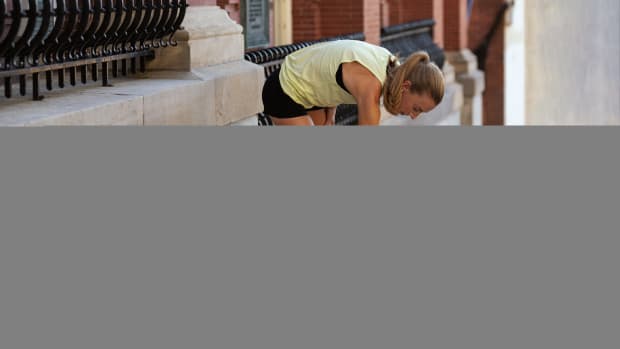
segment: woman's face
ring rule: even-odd
[[[421,113],[425,113],[430,111],[436,107],[436,105],[434,101],[428,92],[422,94],[413,92],[410,91],[411,84],[407,79],[403,84],[402,93],[403,95],[401,100],[400,111],[403,115],[409,115],[413,119],[417,118]]]

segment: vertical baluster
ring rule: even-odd
[[[122,74],[123,76],[127,76],[127,64],[126,59],[122,59],[121,64],[121,68]]]
[[[22,53],[21,59],[32,66],[38,66],[41,60],[44,56],[46,41],[54,36],[51,19],[52,17],[52,7],[51,0],[41,0],[42,4],[42,8],[33,14],[35,22],[40,24],[36,33],[29,41],[27,45],[27,51]],[[32,75],[33,83],[32,81],[33,101],[42,100],[44,97],[40,95],[39,78],[39,72],[37,72]],[[51,90],[51,72],[49,72],[50,79],[48,82],[48,72],[46,72],[46,82]]]
[[[64,69],[58,69],[57,71],[58,85],[60,88],[64,88],[65,84],[64,83]]]
[[[0,41],[0,57],[4,58],[4,63],[3,65],[5,69],[10,69],[13,65],[11,53],[14,44],[13,41],[17,37],[21,22],[21,3],[17,0],[13,0],[12,4],[13,10],[6,14],[6,18],[11,17],[11,24],[9,28],[3,23],[2,34],[5,32],[4,39]],[[5,77],[4,81],[5,89],[5,96],[10,99],[12,95],[11,77]],[[5,16],[4,10],[1,16]]]
[[[91,64],[91,69],[92,79],[93,81],[97,81],[98,79],[98,70],[97,65],[98,64],[95,63]]]
[[[56,61],[61,62],[72,59],[71,49],[74,41],[72,41],[76,25],[79,25],[78,21],[78,17],[80,13],[80,10],[78,6],[77,0],[60,0],[57,2],[66,2],[67,8],[67,17],[66,22],[62,24],[62,29],[57,39],[58,44],[53,46],[55,58]]]
[[[13,6],[16,12],[13,13],[13,21],[17,21],[20,28],[19,33],[15,32],[16,36],[11,36],[7,35],[6,41],[11,45],[8,51],[1,54],[14,68],[24,68],[25,64],[25,58],[28,52],[29,42],[34,32],[36,22],[37,10],[35,0],[28,0],[28,7],[26,11],[21,5],[19,1],[14,1]],[[20,94],[25,95],[25,77],[19,76],[20,86]]]
[[[52,82],[52,71],[47,71],[45,72],[46,78],[46,89],[49,91],[51,91],[53,87]]]
[[[113,77],[117,77],[118,73],[118,63],[115,59],[113,62],[112,60],[112,75]]]
[[[87,82],[87,70],[85,65],[81,65],[83,66],[80,66],[80,80],[82,84],[86,84]]]
[[[108,63],[109,62],[105,61],[103,62],[102,63],[102,86],[110,86],[108,80]]]
[[[1,34],[2,34],[5,28],[4,29],[5,19],[5,14],[6,6],[4,0],[1,0],[0,2],[0,36],[2,36]]]
[[[113,4],[112,0],[95,0],[95,8],[96,13],[100,13],[99,15],[95,14],[95,18],[100,18],[100,23],[99,28],[93,35],[92,40],[90,44],[91,48],[91,56],[96,57],[105,54],[104,46],[107,39],[111,33],[111,20],[113,9]],[[103,16],[101,19],[101,12]]]
[[[140,71],[141,73],[145,73],[146,69],[146,65],[145,56],[140,56]]]
[[[70,78],[70,84],[73,86],[77,85],[76,84],[76,67],[71,67],[69,68]]]
[[[130,70],[132,74],[136,74],[136,58],[134,57],[133,56],[130,60]]]
[[[39,73],[37,72],[38,73],[33,73],[32,79],[33,91],[33,100],[37,101],[43,99],[43,96],[40,96],[39,93]]]
[[[187,4],[187,0],[180,0],[179,4],[180,10],[179,16],[174,26],[174,32],[170,35],[171,45],[173,46],[177,46],[177,42],[173,40],[174,33],[178,30],[182,28],[181,25],[185,16],[187,8],[189,5]]]
[[[5,97],[7,98],[11,98],[12,94],[11,78],[9,77],[5,77],[4,79]]]
[[[153,47],[163,47],[167,46],[167,42],[164,39],[164,35],[166,35],[171,27],[176,17],[177,6],[175,5],[178,0],[161,0],[162,5],[160,6],[163,10],[160,23],[158,23],[156,30],[152,36],[152,43]]]
[[[19,89],[21,97],[26,95],[26,76],[24,75],[19,75]]]

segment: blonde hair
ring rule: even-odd
[[[411,84],[410,92],[422,94],[427,92],[438,106],[443,98],[445,86],[443,74],[439,67],[430,60],[430,56],[425,51],[418,51],[409,56],[405,62],[399,65],[396,58],[390,61],[388,68],[387,76],[382,91],[384,105],[388,112],[395,114],[400,114],[400,106],[402,98],[402,85],[405,80],[409,80]]]

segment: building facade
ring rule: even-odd
[[[454,110],[458,110],[457,120],[453,120],[451,124],[468,125],[483,125],[482,94],[485,86],[484,75],[477,67],[477,62],[468,45],[469,12],[473,4],[471,0],[335,0],[328,1],[315,0],[270,0],[269,10],[270,40],[266,41],[264,46],[289,44],[294,42],[311,41],[348,34],[362,33],[366,42],[381,44],[382,30],[387,27],[423,20],[433,20],[435,23],[432,34],[432,40],[446,52],[447,60],[444,70],[449,87],[445,104],[434,115],[414,121],[413,124],[435,124],[434,120],[439,122]],[[218,0],[217,5],[226,10],[230,17],[243,25],[247,36],[249,25],[243,22],[243,13],[250,11],[246,1],[234,0]]]
[[[443,106],[411,124],[505,125],[570,124],[620,124],[620,2],[613,0],[598,0],[587,2],[576,0],[232,0],[189,0],[181,29],[174,34],[173,40],[177,45],[155,49],[155,58],[147,62],[146,71],[136,78],[118,78],[110,84],[99,86],[91,84],[45,92],[45,99],[34,101],[15,95],[11,98],[0,97],[0,125],[99,124],[167,125],[172,124],[211,125],[256,124],[256,114],[262,111],[261,93],[265,69],[244,59],[244,54],[251,50],[303,41],[310,41],[360,32],[366,41],[380,45],[385,28],[425,20],[433,20],[432,41],[445,52],[444,71],[448,87]],[[12,7],[15,2],[2,0],[2,9],[5,13],[0,41],[5,41],[17,13]],[[4,88],[18,89],[17,79],[5,80]],[[22,13],[31,2],[22,1]],[[4,42],[3,50],[12,45]]]

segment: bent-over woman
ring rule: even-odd
[[[441,101],[444,94],[444,80],[442,71],[430,59],[426,52],[417,52],[408,57],[401,65],[395,56],[385,48],[361,41],[353,40],[337,40],[312,45],[287,55],[280,69],[269,76],[265,82],[262,94],[265,114],[269,115],[275,125],[334,125],[336,108],[340,104],[358,104],[358,125],[378,125],[380,121],[380,102],[383,97],[383,105],[389,113],[396,115],[409,115],[412,119],[435,108]]]

